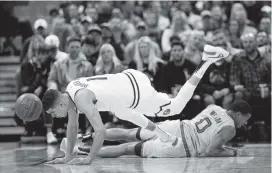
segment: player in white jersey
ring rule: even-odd
[[[202,156],[220,156],[218,157],[227,156],[251,156],[252,154],[242,149],[237,150],[237,149],[224,146],[224,144],[235,136],[236,131],[235,129],[240,127],[246,123],[251,116],[251,106],[246,102],[241,100],[234,102],[229,110],[225,110],[219,106],[213,105],[209,106],[191,120],[185,120],[181,121],[177,120],[171,121],[165,121],[158,126],[163,130],[177,137],[177,140],[172,143],[164,143],[157,139],[155,134],[146,130],[132,129],[123,129],[115,128],[107,130],[105,140],[121,140],[134,141],[141,140],[144,142],[134,142],[126,143],[116,146],[103,147],[97,155],[101,157],[118,157],[122,155],[137,155],[143,157],[172,157],[177,158],[181,157]],[[78,147],[79,150],[85,152],[90,152],[85,147]]]
[[[169,98],[166,94],[157,92],[152,86],[147,76],[139,71],[133,70],[126,70],[121,73],[109,75],[104,75],[87,78],[81,78],[70,83],[67,87],[66,93],[61,93],[56,90],[49,90],[45,93],[42,101],[44,110],[45,111],[55,117],[66,117],[68,112],[67,142],[67,152],[64,158],[54,160],[49,163],[58,163],[83,164],[89,164],[97,154],[103,143],[106,131],[98,111],[112,111],[118,118],[129,121],[139,126],[155,133],[159,138],[158,140],[165,142],[174,142],[176,138],[164,132],[155,124],[147,119],[144,115],[152,117],[157,116],[170,116],[179,114],[191,98],[196,87],[208,67],[213,63],[223,58],[227,57],[230,53],[221,48],[205,45],[202,60],[192,77],[188,80],[180,90],[178,94],[175,98]],[[85,114],[96,132],[93,145],[90,153],[88,157],[84,159],[72,159],[71,155],[74,147],[77,135],[78,117],[78,111]]]

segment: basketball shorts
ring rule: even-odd
[[[183,123],[181,123],[180,126],[180,132],[181,136],[177,138],[174,142],[163,142],[158,138],[154,140],[150,140],[136,144],[135,148],[135,152],[137,156],[152,158],[152,157],[157,158],[175,158],[186,157],[190,157],[192,156],[193,148],[191,145],[188,145],[188,139],[185,134]]]
[[[132,98],[133,102],[129,107],[129,108],[133,109],[137,112],[144,114],[147,116],[152,117],[158,116],[158,114],[163,114],[167,115],[171,113],[172,112],[166,108],[171,104],[171,103],[170,99],[167,94],[157,92],[152,86],[148,77],[143,73],[139,71],[131,69],[129,69],[122,72],[129,78],[130,83],[126,82],[126,85],[132,85],[133,91],[134,92],[130,94],[133,99]],[[125,83],[122,84],[125,85]]]
[[[164,131],[174,136],[181,137],[180,120],[169,120],[162,122],[158,124],[158,127]],[[148,130],[142,128],[138,128],[136,135],[136,137],[138,140],[145,141],[152,139],[154,139],[156,137],[155,133]]]

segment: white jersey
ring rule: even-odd
[[[235,127],[234,122],[231,117],[227,114],[226,110],[218,106],[214,105],[210,105],[200,113],[194,118],[191,120],[186,120],[182,121],[184,124],[184,131],[187,141],[188,139],[189,145],[192,145],[194,151],[193,151],[192,155],[197,155],[195,156],[201,155],[203,154],[213,138],[224,126],[231,126]]]
[[[67,87],[66,91],[70,96],[73,101],[75,100],[75,95],[77,91],[83,88],[89,89],[91,91],[95,94],[96,98],[97,99],[93,101],[96,105],[99,111],[110,111],[114,108],[113,107],[117,105],[123,107],[129,107],[129,106],[133,101],[133,88],[132,88],[128,77],[123,73],[119,73],[117,74],[113,74],[101,75],[90,77],[86,77],[80,78],[69,83]]]

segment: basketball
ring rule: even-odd
[[[42,112],[43,109],[41,100],[35,95],[30,93],[28,93],[21,95],[16,101],[15,107],[15,111],[18,117],[22,120],[27,122],[37,120]]]

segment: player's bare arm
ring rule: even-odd
[[[222,127],[222,129],[215,135],[214,136],[212,140],[211,138],[211,142],[210,144],[207,148],[205,154],[205,156],[216,157],[227,157],[234,156],[236,155],[235,151],[231,150],[224,149],[222,146],[227,142],[233,138],[235,136],[236,132],[235,127],[229,126],[224,126],[226,127]]]
[[[52,161],[46,163],[51,164],[59,164],[68,163],[72,158],[72,153],[75,146],[76,141],[77,137],[78,129],[78,118],[79,116],[75,109],[69,109],[68,113],[68,117],[67,134],[67,147],[66,154],[64,158],[58,158]]]
[[[75,103],[77,107],[80,111],[86,115],[91,124],[94,129],[95,133],[93,145],[87,158],[83,159],[75,159],[69,162],[68,164],[90,164],[93,159],[95,158],[98,152],[102,146],[105,138],[106,130],[102,121],[100,115],[96,106],[94,105],[93,101],[96,100],[95,95],[89,90],[85,89],[81,89],[76,93],[75,98]]]
[[[236,132],[235,127],[229,126],[225,126],[217,133],[211,141],[213,142],[208,146],[208,147],[206,151],[205,156],[218,157],[238,156],[252,156],[253,154],[243,149],[238,149],[224,146],[224,144],[230,140],[235,136]]]

